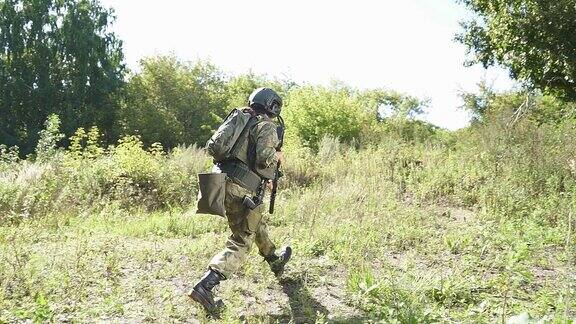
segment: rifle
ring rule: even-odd
[[[282,173],[280,169],[281,165],[281,161],[278,161],[273,181],[272,182],[272,187],[270,199],[269,211],[270,215],[274,213],[275,202],[279,178],[282,177]],[[278,117],[279,124],[277,127],[277,132],[279,143],[277,147],[276,146],[276,151],[280,152],[282,148],[283,144],[285,127],[283,119],[279,115]]]

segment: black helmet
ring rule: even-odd
[[[249,97],[249,106],[253,108],[258,108],[262,109],[271,116],[275,117],[280,115],[283,103],[281,97],[273,90],[269,88],[258,88],[252,92],[252,93]]]

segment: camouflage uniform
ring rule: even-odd
[[[256,193],[242,187],[228,179],[226,186],[225,206],[228,223],[232,233],[228,240],[224,249],[212,258],[208,266],[228,278],[233,273],[244,263],[253,243],[257,245],[260,255],[266,257],[275,253],[275,246],[269,238],[265,217],[265,205],[261,204],[256,209],[252,210],[243,205],[243,200],[246,195],[254,196]],[[276,148],[279,142],[275,125],[267,116],[258,116],[259,121],[250,131],[251,142],[255,144],[255,165],[264,174],[273,172],[277,163]]]
[[[260,200],[263,192],[257,188],[262,185],[262,179],[273,179],[278,174],[276,168],[280,166],[276,149],[280,149],[279,133],[283,136],[284,122],[280,116],[282,105],[282,98],[271,88],[258,88],[252,92],[248,99],[249,108],[241,111],[257,118],[256,123],[252,123],[255,119],[249,119],[251,129],[243,126],[242,131],[225,159],[219,159],[214,172],[225,171],[227,180],[224,203],[225,212],[232,234],[229,238],[223,251],[213,257],[205,274],[194,286],[187,296],[199,303],[210,313],[218,313],[224,306],[223,301],[215,296],[213,290],[220,282],[233,274],[244,262],[254,241],[261,253],[274,275],[279,276],[283,273],[284,267],[290,259],[293,250],[287,245],[277,253],[274,245],[269,238],[264,217],[264,206]],[[272,122],[270,117],[278,118],[279,128]],[[211,139],[207,144],[208,148],[216,149]],[[244,205],[245,197],[248,205],[255,209],[252,210]],[[246,137],[246,128],[250,130]]]

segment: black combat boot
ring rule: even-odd
[[[268,263],[273,273],[277,276],[282,274],[285,266],[290,259],[292,252],[291,246],[287,246],[282,249],[278,255],[274,251],[274,253],[264,258]]]
[[[225,280],[226,279],[223,275],[216,271],[210,268],[200,280],[196,284],[190,292],[188,296],[203,306],[207,312],[212,313],[216,312],[225,307],[222,300],[218,298],[215,299],[213,295],[212,289],[219,284],[221,280]]]

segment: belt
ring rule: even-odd
[[[246,189],[253,192],[257,192],[262,183],[262,179],[255,173],[249,169],[247,165],[241,162],[227,162],[229,161],[219,163],[218,166],[222,172],[226,174],[232,181]]]

